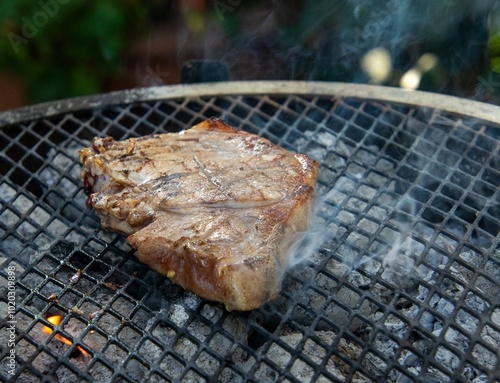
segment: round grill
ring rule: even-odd
[[[37,106],[2,114],[0,169],[0,309],[0,380],[23,382],[146,382],[278,382],[380,381],[397,382],[500,381],[500,244],[498,240],[500,211],[500,110],[495,107],[447,97],[373,87],[307,83],[229,83],[159,88],[116,93]],[[286,149],[307,154],[320,162],[314,252],[287,273],[279,298],[252,312],[227,312],[221,305],[207,302],[184,290],[137,261],[124,236],[100,230],[98,218],[85,205],[77,152],[95,136],[127,137],[182,130],[215,115],[232,126],[263,136]],[[15,308],[8,293],[15,279]],[[11,365],[11,349],[15,349],[15,369]],[[52,317],[59,316],[61,324],[54,324]]]

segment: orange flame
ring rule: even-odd
[[[62,316],[58,315],[47,317],[47,321],[55,326],[57,326],[61,323],[62,319]],[[54,337],[56,339],[67,345],[72,345],[72,341],[59,334],[55,334]],[[43,332],[47,334],[51,334],[53,331],[50,327],[46,326],[44,326],[42,330]],[[90,354],[78,345],[77,348],[84,356],[88,356]]]

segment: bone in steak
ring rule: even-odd
[[[314,188],[319,164],[304,155],[292,153],[258,136],[234,129],[218,119],[210,119],[179,133],[159,134],[117,142],[111,138],[94,138],[91,147],[79,151],[83,167],[81,175],[88,198],[87,202],[101,218],[101,226],[126,234],[129,242],[136,250],[138,259],[185,288],[206,299],[224,303],[227,310],[251,310],[276,297],[280,290],[282,277],[286,269],[289,250],[301,233],[307,230],[314,199]]]

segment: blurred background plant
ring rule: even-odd
[[[370,2],[359,0],[271,0],[42,0],[36,1],[19,0],[0,3],[0,110],[4,99],[13,94],[9,88],[13,81],[20,87],[21,103],[32,103],[126,88],[178,83],[182,81],[183,66],[192,60],[218,62],[226,66],[229,80],[306,80],[368,83],[445,93],[500,104],[500,3],[494,0],[376,0]]]
[[[18,0],[14,1],[1,1],[0,6],[0,70],[20,80],[26,100],[30,102],[39,102],[100,92],[111,83],[120,79],[124,75],[123,67],[124,53],[131,40],[144,30],[146,12],[140,0],[47,0],[33,1]]]
[[[489,27],[488,50],[490,60],[491,78],[487,83],[495,85],[496,89],[497,103],[500,98],[500,4],[498,1],[492,10],[489,22]]]

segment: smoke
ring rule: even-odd
[[[351,274],[355,269],[372,267],[375,259],[383,269],[383,278],[403,286],[408,283],[408,276],[416,272],[417,259],[424,247],[421,242],[416,241],[414,237],[432,237],[427,226],[418,226],[417,202],[408,196],[399,196],[395,193],[384,193],[382,200],[384,205],[375,205],[367,211],[369,199],[375,197],[372,190],[356,190],[355,183],[342,175],[330,190],[325,191],[316,199],[310,228],[290,250],[289,263],[290,269],[312,258],[322,258],[322,252],[329,254],[340,260],[336,266],[341,274]],[[365,176],[359,173],[359,177]],[[394,191],[388,188],[388,192]]]
[[[137,52],[135,75],[139,87],[182,82],[181,67],[191,60],[217,60],[228,68],[229,76],[226,80],[290,80],[335,81],[363,83],[368,82],[455,94],[460,96],[483,97],[491,93],[487,85],[495,81],[488,76],[488,62],[487,53],[488,31],[494,24],[488,22],[495,0],[465,2],[458,7],[456,0],[431,1],[399,0],[378,0],[369,2],[357,0],[307,2],[298,0],[288,1],[280,0],[258,3],[241,0],[212,0],[208,2],[168,2],[162,5],[156,1],[150,4],[151,28],[144,44],[142,60]],[[380,73],[379,63],[375,62],[367,67],[365,57],[373,50],[388,53],[378,57],[384,59],[383,76],[374,79],[371,73]],[[433,70],[422,70],[421,57],[433,57]]]
[[[309,2],[276,0],[262,7],[252,7],[244,1],[212,1],[204,12],[213,14],[206,18],[201,29],[193,28],[184,12],[175,30],[175,56],[179,66],[189,59],[216,59],[228,64],[231,80],[267,79],[322,80],[369,82],[372,77],[361,65],[370,66],[362,60],[376,49],[384,53],[381,62],[388,66],[378,82],[384,84],[401,85],[408,89],[424,88],[461,94],[468,85],[460,82],[465,77],[473,81],[484,68],[486,20],[494,2],[490,1],[464,3],[458,8],[455,1],[445,0],[440,2],[405,0],[373,1]],[[398,169],[399,154],[396,161],[380,161],[375,172],[368,172],[362,162],[351,160],[362,153],[325,128],[294,144],[298,150],[329,166],[321,169],[313,220],[310,229],[293,248],[290,258],[291,266],[297,265],[325,248],[336,253],[348,270],[369,266],[375,258],[381,261],[381,267],[404,279],[406,274],[419,269],[418,258],[422,252],[422,242],[435,235],[432,226],[422,224],[421,197],[416,189],[405,191],[394,172]],[[435,135],[435,143],[418,139],[407,150],[418,148],[422,156],[410,164],[416,173],[423,172],[432,175],[434,171],[422,160],[425,148],[442,144],[437,130],[428,134]],[[428,177],[417,180],[420,190],[435,190],[430,183],[442,181]],[[462,236],[467,230],[458,220],[449,223],[449,230]],[[451,158],[437,158],[452,170],[460,165],[449,163]],[[432,69],[440,72],[438,80],[427,76]],[[254,115],[251,123],[263,127],[267,121],[254,121],[259,115]],[[452,243],[451,238],[439,237],[438,243]],[[143,68],[163,68],[152,61]],[[428,212],[430,222],[439,218]],[[369,182],[362,182],[368,177],[373,177]],[[368,186],[375,183],[379,188]]]
[[[483,197],[496,194],[496,190],[485,182],[476,182],[465,198],[461,189],[470,188],[471,176],[485,179],[488,166],[479,166],[491,156],[486,150],[468,149],[474,137],[471,130],[461,128],[456,121],[436,111],[429,115],[428,111],[422,109],[420,117],[432,122],[432,128],[411,117],[406,121],[404,131],[416,133],[405,137],[401,132],[394,138],[400,146],[353,146],[343,136],[321,127],[314,132],[305,132],[305,137],[297,141],[297,150],[321,162],[316,201],[310,228],[290,251],[290,267],[299,266],[304,262],[327,263],[333,267],[337,276],[349,275],[361,269],[370,274],[379,273],[384,280],[405,289],[413,288],[415,279],[432,281],[436,270],[448,264],[449,258],[460,250],[459,242],[465,241],[478,248],[489,248],[488,237],[471,228],[476,225],[495,236],[498,231],[498,223],[472,213],[485,207],[494,215],[497,211],[494,200]],[[488,128],[479,126],[474,119],[465,119],[460,122],[477,130]],[[488,141],[479,135],[477,139],[482,147],[486,147]],[[457,155],[463,150],[468,152],[467,157]],[[497,148],[493,146],[488,149],[494,153]]]
[[[386,51],[390,60],[390,72],[381,83],[398,86],[403,75],[413,68],[420,68],[419,59],[426,54],[432,54],[439,64],[429,73],[420,73],[417,80],[411,71],[403,82],[410,89],[416,87],[427,90],[449,92],[462,95],[465,90],[473,94],[479,77],[487,68],[486,56],[488,35],[488,17],[493,6],[494,1],[470,2],[457,7],[455,0],[433,1],[396,0],[367,2],[357,0],[308,2],[276,0],[271,3],[253,5],[244,1],[221,0],[208,2],[205,10],[182,9],[178,11],[179,20],[175,29],[176,60],[179,67],[189,60],[197,59],[219,60],[229,67],[229,80],[275,80],[280,79],[322,81],[369,82],[371,78],[363,68],[363,59],[367,53],[374,49]],[[151,62],[146,64],[155,69],[157,62]]]
[[[332,220],[342,213],[340,205],[345,197],[347,191],[352,189],[349,179],[343,176],[346,170],[347,163],[346,159],[353,152],[348,146],[334,134],[325,129],[318,132],[305,132],[307,138],[299,139],[296,143],[298,152],[304,153],[323,164],[328,156],[329,166],[335,171],[330,175],[332,186],[324,186],[321,182],[317,183],[315,203],[313,207],[312,216],[308,231],[304,233],[289,251],[289,267],[291,268],[309,259],[323,247],[335,240],[343,230],[339,225],[338,220]],[[330,148],[335,148],[335,154],[330,152]],[[311,146],[310,141],[319,144]],[[320,168],[320,177],[324,169]]]
[[[328,221],[328,215],[335,215],[335,207],[332,206],[330,201],[334,198],[335,190],[332,190],[326,194],[317,198],[313,208],[311,223],[307,232],[303,233],[290,249],[288,256],[288,267],[291,268],[299,264],[308,259],[320,249],[322,245],[332,240],[338,230],[338,226]]]

